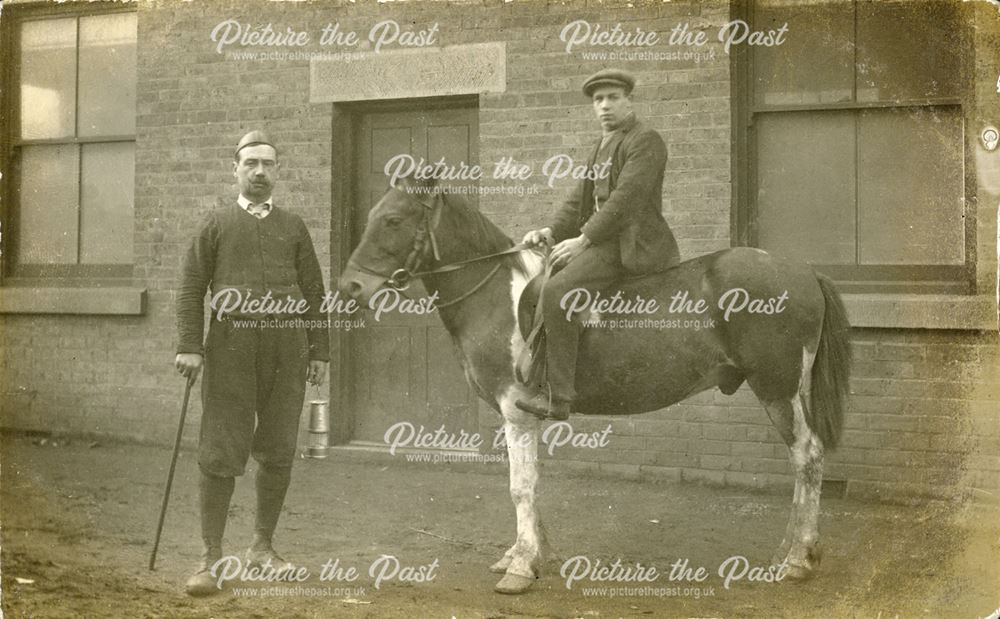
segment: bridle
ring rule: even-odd
[[[528,248],[525,244],[517,244],[503,251],[459,261],[423,271],[419,270],[429,252],[436,263],[441,260],[439,248],[435,234],[435,230],[441,213],[441,193],[434,193],[430,203],[417,199],[413,195],[392,186],[389,190],[397,192],[411,202],[415,202],[424,208],[424,214],[417,228],[413,246],[402,267],[387,275],[351,261],[349,265],[363,272],[386,278],[385,284],[399,291],[407,290],[412,280],[421,278],[425,276],[453,272],[473,264],[514,254]],[[499,270],[502,264],[498,262],[478,283],[461,295],[449,301],[434,303],[438,309],[459,303],[474,294],[489,282]]]

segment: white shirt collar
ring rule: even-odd
[[[239,206],[249,213],[251,205],[255,205],[255,210],[262,212],[262,217],[266,217],[271,211],[273,209],[272,198],[270,197],[262,203],[256,204],[247,199],[244,195],[240,194],[237,199]]]

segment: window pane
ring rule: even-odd
[[[72,18],[23,22],[21,26],[20,111],[21,139],[33,139],[71,137],[75,135],[76,71],[76,20]]]
[[[76,264],[77,258],[79,149],[76,145],[39,145],[23,147],[21,151],[21,171],[19,220],[15,238],[17,261],[23,264]]]
[[[797,112],[761,115],[756,125],[758,136],[757,185],[758,245],[766,250],[814,264],[856,264],[855,163],[855,134],[854,119],[851,112]]]
[[[964,186],[962,121],[959,108],[937,108],[925,109],[874,110],[863,113],[859,120],[859,230],[860,258],[862,264],[964,264]]]
[[[788,30],[781,45],[772,47],[752,46],[756,105],[812,104],[851,101],[853,78],[853,6],[840,0],[834,3],[806,2],[799,0],[760,0],[755,5],[753,22],[755,30],[777,30],[787,22]]]
[[[90,144],[83,145],[81,167],[82,185],[81,189],[80,262],[90,264],[126,264],[132,261],[133,249],[134,142]]]
[[[961,76],[961,45],[963,25],[959,15],[961,4],[950,0],[916,0],[894,1],[879,0],[878,2],[864,1],[858,3],[858,39],[857,84],[859,101],[887,101],[954,96],[958,95]]]
[[[136,13],[119,13],[80,18],[80,59],[79,136],[110,135],[131,135],[135,133],[136,99]]]

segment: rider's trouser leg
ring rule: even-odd
[[[546,333],[546,356],[548,380],[552,399],[570,402],[576,398],[575,377],[579,335],[582,328],[580,321],[588,318],[589,308],[582,317],[578,315],[572,320],[567,320],[567,310],[576,298],[581,303],[588,298],[593,299],[598,291],[603,292],[610,285],[626,277],[627,273],[621,263],[618,242],[588,248],[548,280],[542,292],[542,300]]]

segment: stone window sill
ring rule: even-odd
[[[146,310],[147,292],[145,288],[123,287],[32,287],[11,286],[0,288],[0,314],[61,314],[84,315],[143,315]]]
[[[852,327],[871,328],[935,329],[980,330],[998,330],[997,298],[984,295],[972,296],[908,294],[843,294],[843,298]]]

